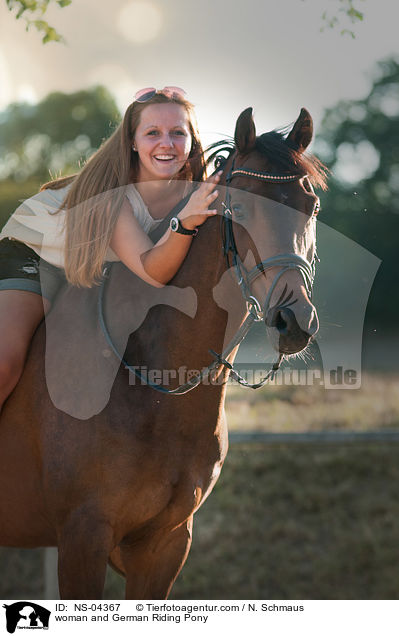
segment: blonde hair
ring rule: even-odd
[[[123,121],[109,139],[105,141],[77,175],[61,178],[44,184],[41,189],[59,189],[72,184],[70,189],[60,209],[66,209],[65,236],[65,272],[67,280],[72,284],[81,287],[92,287],[101,277],[104,263],[111,238],[125,195],[126,185],[137,180],[139,163],[138,154],[131,150],[136,130],[139,124],[142,111],[149,105],[163,103],[175,103],[184,107],[187,113],[192,140],[192,145],[188,159],[175,178],[190,181],[203,181],[205,170],[204,155],[199,136],[193,105],[183,98],[176,95],[170,97],[158,92],[154,97],[145,103],[134,102],[127,108]]]

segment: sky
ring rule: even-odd
[[[144,87],[183,86],[195,107],[204,144],[234,133],[235,119],[243,109],[253,105],[258,133],[293,122],[304,105],[311,113],[318,128],[325,108],[331,107],[340,99],[357,99],[367,94],[376,61],[397,54],[399,5],[395,0],[355,0],[355,4],[364,14],[364,21],[354,26],[356,38],[340,35],[340,28],[320,31],[324,9],[336,14],[340,5],[339,0],[248,0],[244,3],[230,0],[75,0],[66,8],[50,7],[45,18],[63,34],[67,44],[51,43],[43,45],[40,36],[33,28],[26,33],[22,20],[17,21],[7,9],[5,0],[0,0],[0,111],[15,100],[37,101],[53,90],[70,92],[102,83],[114,95],[121,110],[126,108],[136,91]]]

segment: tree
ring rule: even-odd
[[[44,44],[51,41],[64,41],[63,37],[43,19],[43,15],[45,14],[50,3],[56,3],[62,8],[71,4],[72,0],[5,0],[10,10],[16,8],[16,19],[23,17],[26,23],[26,31],[33,25],[38,30],[44,33],[42,40]],[[363,20],[364,15],[358,8],[354,6],[354,0],[336,0],[339,6],[332,11],[330,9],[323,12],[321,17],[322,25],[321,29],[341,27],[341,35],[348,34],[354,38],[353,24]],[[348,23],[350,28],[347,27]]]
[[[339,0],[340,5],[338,9],[333,11],[329,10],[324,11],[322,15],[322,31],[326,28],[341,28],[341,35],[349,35],[353,38],[355,38],[355,34],[353,30],[353,26],[364,18],[364,14],[355,7],[353,0]]]
[[[52,93],[36,105],[29,105],[25,103],[12,103],[0,116],[0,179],[9,179],[17,181],[33,178],[44,181],[49,179],[50,175],[75,171],[99,146],[104,138],[108,137],[120,120],[120,114],[113,98],[105,88],[99,86],[90,90],[84,90],[69,94],[57,92]]]
[[[377,276],[369,305],[368,318],[376,324],[396,325],[399,306],[396,290],[398,270],[397,257],[397,238],[399,234],[399,147],[397,142],[399,135],[399,65],[397,61],[390,59],[379,63],[369,95],[363,100],[341,101],[334,107],[326,111],[315,146],[315,151],[332,171],[329,191],[323,197],[323,209],[320,219],[359,243],[383,260]]]
[[[113,98],[107,90],[100,86],[93,89],[70,94],[52,93],[35,106],[22,103],[14,103],[0,114],[0,228],[17,206],[19,201],[35,194],[42,183],[61,174],[67,174],[75,172],[111,133],[120,121],[120,114]]]
[[[27,32],[32,25],[40,32],[43,33],[42,41],[44,44],[53,41],[64,42],[63,37],[51,26],[43,18],[50,3],[55,4],[62,8],[71,4],[72,0],[6,0],[6,4],[10,11],[16,9],[15,19],[24,19]]]

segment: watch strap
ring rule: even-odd
[[[193,229],[195,230],[190,230],[184,227],[181,221],[178,217],[173,217],[170,221],[170,229],[175,232],[178,233],[185,235],[196,236],[198,233],[198,228]]]

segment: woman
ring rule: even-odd
[[[90,159],[79,174],[45,184],[37,195],[25,201],[12,216],[0,235],[0,408],[17,383],[22,371],[32,336],[43,317],[49,310],[55,295],[65,278],[73,285],[90,287],[100,280],[105,261],[120,260],[133,272],[152,285],[161,286],[167,283],[179,269],[201,224],[217,212],[210,207],[218,195],[215,186],[221,176],[216,175],[192,192],[185,206],[171,222],[171,226],[154,246],[148,235],[187,193],[188,182],[202,181],[205,165],[192,105],[185,97],[184,91],[176,87],[167,87],[161,90],[145,89],[138,92],[126,112],[122,123],[115,132]]]

